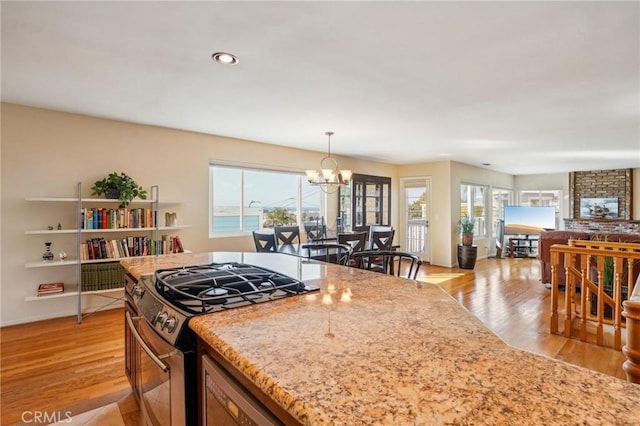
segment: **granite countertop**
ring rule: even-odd
[[[640,424],[640,386],[563,362],[510,347],[437,286],[397,278],[377,273],[315,262],[278,254],[208,254],[162,259],[145,266],[146,259],[134,260],[138,265],[123,264],[136,274],[150,273],[161,263],[163,268],[169,264],[238,256],[248,263],[266,263],[320,286],[320,291],[275,302],[194,317],[188,324],[200,337],[302,424],[363,424],[415,425],[453,424]]]

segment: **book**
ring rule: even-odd
[[[38,286],[37,296],[43,296],[41,295],[60,293],[64,292],[64,284],[61,282],[57,282],[53,283],[43,283]]]

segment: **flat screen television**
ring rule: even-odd
[[[548,230],[554,230],[556,226],[556,216],[555,207],[506,206],[504,208],[504,218],[505,234],[536,234]]]

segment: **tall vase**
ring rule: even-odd
[[[463,233],[462,236],[462,245],[467,246],[472,246],[473,244],[473,234],[467,233]]]

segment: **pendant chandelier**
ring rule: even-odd
[[[351,179],[352,174],[352,170],[344,170],[338,169],[338,163],[331,155],[330,147],[331,137],[335,132],[330,131],[324,132],[328,137],[328,150],[327,155],[321,161],[320,166],[320,170],[306,170],[307,181],[312,185],[319,186],[324,192],[335,192],[340,185],[348,185]]]

